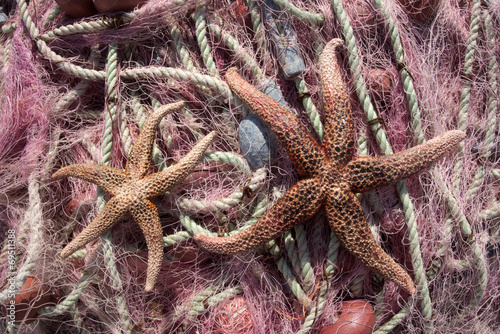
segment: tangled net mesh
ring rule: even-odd
[[[6,305],[33,276],[41,287],[26,304],[36,309],[37,319],[11,322],[4,307],[1,328],[12,333],[161,333],[314,333],[337,320],[342,300],[366,299],[376,308],[375,333],[494,333],[500,331],[500,274],[499,195],[500,173],[498,64],[500,29],[500,5],[493,1],[432,0],[434,14],[421,21],[422,9],[401,6],[396,0],[316,1],[275,1],[274,17],[286,17],[279,34],[295,39],[306,68],[298,78],[285,81],[266,14],[269,1],[178,1],[151,0],[135,11],[76,19],[66,16],[52,0],[2,2],[9,19],[1,25],[0,124],[0,218],[2,253],[0,302]],[[239,150],[238,125],[249,111],[233,96],[224,80],[225,70],[237,65],[242,76],[261,89],[270,78],[276,83],[293,113],[320,139],[322,135],[318,58],[324,45],[333,38],[342,38],[347,46],[340,54],[343,76],[350,93],[359,155],[379,155],[410,148],[447,130],[462,129],[468,136],[462,145],[429,168],[399,184],[362,195],[361,200],[372,229],[381,246],[412,275],[420,290],[415,300],[402,293],[397,286],[372,274],[341,247],[322,213],[254,252],[231,256],[212,255],[198,249],[191,235],[226,233],[251,224],[298,180],[286,153],[280,146],[274,164],[252,171]],[[64,260],[58,256],[63,247],[95,218],[107,199],[93,184],[73,178],[53,182],[49,176],[60,167],[78,163],[106,163],[122,169],[142,123],[153,108],[181,100],[188,101],[184,111],[164,117],[155,141],[154,168],[161,170],[179,161],[204,135],[214,130],[220,134],[192,175],[179,187],[156,200],[164,233],[164,259],[158,281],[152,293],[144,293],[148,249],[139,227],[130,217],[115,226],[110,233]]]

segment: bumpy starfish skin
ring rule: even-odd
[[[179,102],[160,107],[151,114],[145,123],[131,151],[124,171],[116,168],[98,165],[86,164],[76,164],[62,168],[51,176],[54,180],[69,176],[76,177],[96,184],[106,192],[114,196],[106,204],[104,208],[92,222],[73,240],[62,250],[61,257],[66,258],[89,242],[101,236],[116,223],[126,217],[128,211],[141,228],[144,234],[148,248],[148,267],[145,291],[152,290],[160,271],[163,253],[162,229],[157,209],[150,199],[170,190],[189,175],[194,169],[208,147],[214,140],[217,132],[212,132],[195,145],[191,151],[175,165],[162,172],[146,175],[150,165],[154,139],[157,126],[165,115],[183,108],[185,102]]]
[[[230,87],[255,113],[259,115],[278,136],[299,174],[306,178],[299,181],[270,209],[252,226],[233,236],[219,238],[195,235],[195,239],[202,248],[215,253],[234,254],[254,249],[262,244],[279,236],[285,231],[313,216],[321,207],[325,208],[330,227],[335,233],[344,247],[353,254],[371,270],[394,282],[412,295],[416,291],[413,281],[404,269],[395,262],[376,242],[370,230],[362,208],[355,194],[396,182],[425,168],[466,137],[462,131],[449,131],[423,144],[395,154],[381,157],[362,157],[353,159],[354,151],[354,138],[349,99],[339,71],[335,50],[343,41],[335,38],[325,46],[320,63],[324,105],[325,135],[321,146],[307,131],[296,117],[286,109],[242,79],[234,68],[227,70],[226,79]]]

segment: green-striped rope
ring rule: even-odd
[[[209,31],[214,34],[221,39],[225,46],[231,49],[234,54],[240,56],[244,64],[250,67],[250,69],[255,78],[262,84],[266,79],[265,75],[260,68],[259,64],[255,60],[251,55],[243,50],[236,39],[228,33],[224,32],[219,24],[217,24],[211,20],[207,20]]]
[[[254,33],[254,37],[257,43],[257,53],[261,54],[262,63],[267,65],[268,64],[272,64],[273,61],[269,52],[268,41],[266,37],[266,33],[264,25],[263,25],[259,7],[257,2],[253,0],[246,0],[248,5],[248,11],[250,12],[250,16]]]
[[[49,13],[44,23],[44,27],[47,28],[62,11],[62,8],[58,5],[56,4],[52,10]]]
[[[39,313],[47,317],[53,317],[61,315],[67,312],[78,311],[75,308],[76,304],[80,299],[81,295],[87,287],[93,280],[94,272],[90,270],[85,270],[82,275],[78,282],[73,289],[63,300],[58,302],[57,306],[53,307],[45,307],[39,310]]]
[[[238,190],[224,198],[215,200],[215,201],[196,200],[188,198],[182,198],[177,200],[177,204],[179,208],[185,211],[214,211],[214,212],[231,208],[240,203],[244,196],[242,190]],[[246,161],[241,157],[235,154],[227,152],[209,152],[204,155],[206,161],[211,162],[223,162],[234,166],[243,170],[248,174],[250,174],[250,169]],[[265,168],[261,168],[252,173],[247,185],[252,192],[259,188],[262,185],[266,178],[267,172]]]
[[[203,61],[210,74],[217,76],[219,74],[212,56],[210,50],[208,43],[207,34],[207,23],[205,15],[205,10],[204,5],[199,5],[195,13],[196,38],[200,49]]]
[[[313,127],[316,133],[322,141],[324,134],[324,128],[319,114],[315,105],[314,105],[305,81],[303,78],[298,78],[294,80],[299,95],[302,96],[302,103],[307,113]]]
[[[159,79],[164,78],[190,82],[201,85],[212,89],[226,99],[232,100],[234,98],[232,93],[226,83],[215,77],[208,75],[203,75],[199,73],[184,70],[176,68],[166,67],[156,67],[151,66],[151,67],[125,69],[120,72],[120,78],[124,80],[146,80],[152,78]]]
[[[187,314],[188,318],[193,318],[203,313],[208,309],[224,301],[228,300],[237,296],[238,295],[243,293],[243,288],[239,287],[232,287],[225,290],[221,292],[202,299],[197,296],[191,301],[191,307]]]
[[[315,26],[319,26],[323,23],[325,19],[323,14],[313,14],[302,10],[298,8],[287,0],[273,0],[278,7],[300,20],[304,22]]]
[[[498,100],[499,92],[497,83],[499,70],[496,57],[494,50],[496,49],[496,41],[495,32],[492,26],[492,19],[487,9],[483,9],[482,14],[482,18],[488,50],[491,54],[485,54],[485,56],[488,60],[488,81],[490,89],[488,94],[487,111],[487,125],[486,132],[484,137],[481,156],[484,160],[488,160],[489,151],[495,144],[495,136],[497,120]],[[486,173],[485,166],[481,164],[479,164],[472,183],[467,191],[466,197],[469,199],[473,199],[483,182]]]
[[[432,317],[432,311],[429,292],[421,255],[420,248],[413,207],[404,181],[400,181],[397,185],[398,192],[402,203],[406,221],[410,243],[410,250],[412,258],[412,263],[415,271],[417,284],[420,288],[419,292],[422,297],[421,310],[424,318],[429,319]],[[342,26],[343,32],[349,52],[349,64],[354,80],[354,85],[362,106],[369,121],[378,118],[368,95],[365,82],[361,74],[357,71],[360,61],[352,27],[350,21],[339,0],[331,0],[332,4]],[[371,127],[374,132],[376,140],[384,154],[394,154],[387,139],[383,129],[379,129],[377,124],[372,124]],[[381,2],[376,2],[377,6],[382,6]]]
[[[118,69],[118,47],[115,42],[109,45],[106,68],[107,78],[106,82],[107,96],[106,106],[105,125],[102,148],[103,155],[100,163],[105,166],[109,166],[111,161],[111,157],[113,142],[113,124],[115,120],[118,107],[118,82],[119,76],[117,75]],[[102,247],[105,255],[104,258],[107,270],[111,278],[110,282],[115,291],[120,291],[123,287],[122,283],[114,258],[114,253],[112,244],[110,231],[107,231],[102,238]],[[124,296],[120,292],[115,295],[118,308],[123,324],[123,329],[126,333],[130,333],[130,329],[131,321],[126,300]],[[98,188],[98,195],[97,204],[101,212],[105,207],[104,192]]]
[[[462,71],[462,86],[463,86],[461,94],[458,118],[458,129],[465,132],[467,128],[467,116],[469,108],[471,84],[473,72],[473,66],[475,61],[477,50],[477,41],[481,18],[481,0],[472,0],[471,19],[464,61],[464,67]],[[463,159],[462,155],[463,147],[463,143],[460,143],[458,147],[458,154],[453,173],[455,176],[454,188],[458,189],[461,178],[458,176],[462,175],[463,169]]]
[[[309,333],[317,318],[322,315],[331,289],[330,281],[332,277],[336,267],[338,255],[338,251],[340,247],[340,244],[335,234],[331,231],[327,255],[327,261],[325,264],[324,272],[323,274],[325,279],[321,283],[318,295],[317,300],[311,302],[311,307],[308,314],[301,325],[301,327],[297,333],[304,334]],[[332,322],[336,321],[336,318],[332,314],[330,319]]]
[[[386,334],[390,332],[404,320],[407,316],[409,314],[410,306],[407,306],[403,308],[397,313],[388,321],[382,326],[375,331],[374,334]]]
[[[32,271],[41,252],[41,247],[43,247],[42,237],[43,229],[43,224],[42,205],[40,195],[40,184],[35,175],[35,171],[29,175],[28,183],[29,205],[26,211],[23,219],[21,223],[22,236],[18,236],[16,241],[19,246],[28,243],[26,250],[26,255],[24,263],[19,268],[18,257],[15,258],[15,263],[10,263],[11,266],[15,266],[17,269],[14,283],[16,291],[18,291]],[[11,299],[8,296],[11,291],[9,287],[0,293],[0,303],[5,304],[8,299]]]
[[[305,304],[307,310],[310,308],[310,304],[307,303],[308,297],[302,288],[300,284],[294,274],[292,268],[288,264],[285,256],[281,252],[279,247],[274,240],[267,243],[270,254],[276,257],[276,261],[277,267],[282,274],[295,297],[296,297],[301,304]]]

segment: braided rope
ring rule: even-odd
[[[61,315],[69,311],[77,311],[76,304],[80,299],[80,296],[91,282],[94,274],[91,270],[85,270],[78,282],[71,292],[63,300],[58,302],[57,306],[53,307],[45,307],[39,310],[39,314],[49,317],[53,317]]]
[[[182,198],[177,200],[178,207],[187,211],[218,211],[228,209],[233,207],[240,203],[243,198],[243,190],[239,190],[224,198],[213,201],[203,201],[186,198]],[[226,152],[211,152],[204,155],[206,161],[213,162],[221,162],[229,164],[241,169],[249,173],[250,169],[246,161],[241,157],[235,154]],[[260,168],[253,173],[248,182],[247,186],[252,192],[259,188],[262,185],[266,178],[267,172],[265,168]]]
[[[469,108],[471,84],[473,69],[477,48],[477,43],[478,33],[480,26],[481,4],[481,0],[472,0],[470,29],[469,36],[467,40],[466,52],[464,60],[463,77],[462,84],[463,86],[460,100],[460,104],[458,118],[458,129],[465,132],[467,127],[467,116]],[[458,153],[456,162],[454,167],[453,174],[457,177],[455,178],[454,189],[458,188],[463,168],[463,157],[461,156],[463,151],[463,142],[458,145]]]
[[[234,98],[232,93],[226,83],[215,77],[194,72],[168,67],[145,67],[143,68],[137,68],[125,69],[120,72],[120,78],[123,80],[142,80],[152,78],[169,78],[181,81],[187,81],[205,86],[213,89],[224,97],[230,100]]]
[[[307,292],[312,288],[314,280],[314,273],[310,264],[310,259],[306,236],[303,226],[296,229],[298,240],[299,255],[295,250],[295,241],[291,236],[290,230],[284,234],[285,247],[296,273],[300,274],[301,279],[305,284]],[[241,56],[245,63],[249,65],[254,76],[257,80],[261,82],[265,80],[265,75],[252,57],[241,49],[237,40],[228,34],[223,32],[220,26],[210,22],[209,27],[210,31],[223,40],[226,45]],[[283,256],[278,261],[278,268],[288,276],[289,283],[291,283],[291,289],[296,291],[296,296],[300,296],[302,303],[305,295],[295,277],[291,280],[292,274]],[[271,248],[271,253],[279,251],[277,246]]]
[[[185,231],[179,231],[177,233],[163,237],[163,245],[164,247],[168,247],[187,240],[191,238],[191,234],[189,232]]]
[[[298,8],[286,0],[273,0],[277,6],[281,9],[294,16],[298,19],[304,22],[312,25],[317,26],[323,23],[325,18],[323,14],[312,14],[308,12],[302,10]]]
[[[496,43],[495,32],[492,27],[492,18],[488,11],[485,8],[482,12],[483,23],[486,35],[487,46],[491,53],[490,55],[484,55],[489,58],[488,65],[488,81],[490,88],[487,105],[488,114],[487,119],[487,124],[493,125],[497,124],[497,119],[496,115],[498,102],[497,98],[499,94],[497,80],[499,69],[494,51],[496,48]],[[479,164],[474,179],[468,190],[466,195],[468,199],[472,199],[480,188],[483,182],[485,174],[485,165]],[[496,126],[487,126],[483,144],[483,151],[481,155],[483,159],[487,160],[490,148],[494,145]]]
[[[397,326],[406,318],[409,313],[410,308],[411,307],[407,306],[403,308],[381,327],[377,329],[374,333],[375,334],[385,334],[390,332]]]
[[[410,200],[404,181],[400,181],[397,185],[398,192],[402,203],[406,221],[410,243],[410,250],[412,257],[412,262],[416,275],[416,282],[421,288],[420,293],[423,297],[421,305],[423,315],[426,319],[430,319],[432,315],[430,304],[430,298],[428,292],[427,282],[425,278],[418,237],[412,202]],[[368,121],[378,118],[369,96],[364,79],[357,69],[359,65],[360,61],[353,31],[350,21],[340,1],[336,0],[331,0],[335,13],[341,24],[347,47],[349,52],[348,56],[349,64],[353,78],[355,88]],[[377,142],[381,149],[382,153],[388,155],[394,153],[387,139],[383,129],[378,129],[377,124],[372,124],[371,126]]]
[[[178,27],[174,26],[170,30],[172,38],[176,47],[176,49],[180,57],[181,61],[181,63],[185,66],[187,70],[192,72],[195,71],[195,66],[190,56],[189,52],[184,44],[183,37],[182,39],[181,33]]]
[[[104,80],[104,72],[102,71],[89,70],[72,64],[68,61],[51,50],[43,40],[39,39],[39,31],[32,20],[28,10],[28,5],[25,0],[17,0],[18,5],[21,16],[29,32],[31,39],[35,41],[38,49],[44,56],[57,66],[68,73],[80,78],[92,80]]]
[[[496,124],[497,120],[496,116],[497,108],[498,86],[497,88],[498,65],[496,60],[496,56],[493,52],[496,48],[496,43],[495,34],[492,28],[491,16],[485,8],[482,12],[482,18],[485,30],[488,49],[493,53],[489,56],[488,67],[488,81],[490,88],[487,107],[488,109],[488,124]],[[473,251],[474,259],[479,270],[479,283],[476,289],[474,297],[468,305],[469,309],[475,309],[484,296],[488,280],[486,260],[482,249],[472,234],[471,228],[467,220],[459,222],[464,237],[470,240],[470,245]],[[468,200],[472,200],[479,189],[483,181],[485,173],[484,166],[480,165],[477,170],[473,181],[470,185],[465,196]],[[494,145],[495,129],[494,125],[486,128],[482,157],[487,158],[489,149]],[[464,116],[466,121],[466,112]],[[463,233],[468,232],[468,234]]]
[[[53,40],[60,37],[76,34],[95,33],[101,31],[106,30],[113,26],[113,25],[109,18],[103,17],[93,21],[82,21],[67,25],[63,26],[57,27],[39,36],[40,39],[46,42]]]
[[[410,251],[413,265],[415,272],[416,281],[419,287],[419,293],[422,299],[420,309],[424,318],[427,322],[426,327],[426,332],[432,332],[433,328],[432,313],[432,306],[425,269],[423,263],[414,210],[413,205],[404,181],[397,182],[398,193],[403,204],[403,209],[407,224],[410,243]],[[410,113],[412,120],[412,125],[419,144],[425,142],[421,128],[421,121],[418,109],[417,99],[411,78],[407,70],[403,68],[400,72],[410,108]],[[383,2],[379,0],[375,0],[376,5],[383,15],[385,23],[391,37],[391,43],[398,63],[405,64],[404,53],[397,26],[387,10]]]
[[[49,24],[53,22],[57,15],[58,16],[61,12],[62,14],[62,10],[60,6],[56,4],[52,10],[48,15],[45,22],[44,21],[44,26],[45,28],[49,26]]]
[[[109,166],[111,161],[111,157],[113,142],[113,123],[115,120],[118,107],[117,103],[118,97],[118,82],[119,76],[117,75],[118,69],[118,47],[114,42],[109,45],[107,65],[106,64],[107,81],[107,99],[106,103],[107,109],[103,139],[102,149],[103,155],[101,162],[102,165]],[[111,234],[108,230],[102,238],[102,247],[105,255],[104,258],[107,270],[111,279],[111,284],[115,291],[121,291],[123,285],[114,260],[114,253],[111,241]],[[117,303],[118,309],[123,322],[123,328],[125,332],[130,333],[130,326],[131,322],[125,297],[120,292],[115,296]],[[97,202],[100,212],[104,209],[105,204],[103,191],[98,188],[98,197]]]
[[[301,304],[305,304],[306,309],[310,308],[310,304],[306,304],[307,302],[308,297],[297,280],[294,274],[292,268],[288,264],[286,260],[285,256],[281,256],[281,250],[274,240],[270,240],[267,244],[270,254],[276,257],[280,256],[276,261],[277,266],[278,270],[282,273],[286,281],[292,292]]]
[[[19,290],[24,283],[27,277],[31,275],[31,272],[35,265],[41,253],[41,249],[43,246],[42,238],[43,232],[43,224],[42,205],[40,195],[40,184],[35,177],[35,172],[29,175],[28,183],[29,205],[27,210],[21,223],[21,229],[25,231],[27,236],[29,236],[29,241],[23,240],[21,241],[19,237],[16,243],[21,244],[29,242],[26,248],[26,258],[22,266],[17,271],[14,283],[16,290]],[[4,304],[9,299],[8,295],[12,292],[9,287],[0,293],[0,303]],[[17,257],[14,266],[17,267]],[[24,234],[21,238],[25,239]]]
[[[10,35],[5,41],[3,46],[1,48],[1,53],[2,61],[1,65],[2,71],[6,70],[8,68],[11,55],[11,54],[12,39]]]
[[[223,41],[224,45],[230,48],[233,52],[233,53],[238,55],[242,58],[243,62],[249,66],[254,76],[260,83],[264,82],[266,78],[260,67],[251,55],[246,52],[242,50],[237,40],[229,34],[222,31],[221,26],[215,23],[208,19],[208,25],[209,31],[215,34],[219,38]]]
[[[257,2],[253,0],[246,0],[252,23],[254,34],[255,39],[257,43],[257,50],[261,55],[262,63],[267,65],[268,64],[272,64],[273,61],[268,50],[269,50],[264,25],[262,24],[262,20]]]
[[[302,102],[312,124],[315,131],[322,141],[324,134],[324,128],[319,114],[314,104],[313,104],[311,96],[309,95],[309,91],[306,84],[305,79],[299,78],[294,80],[299,94],[302,98]]]
[[[188,317],[192,318],[204,313],[207,309],[216,305],[223,301],[233,298],[238,295],[243,293],[243,288],[239,287],[232,287],[225,290],[219,293],[209,296],[208,298],[203,295],[199,297],[197,296],[194,297],[191,302],[191,308],[188,312]]]
[[[309,248],[307,242],[307,234],[305,228],[303,224],[294,227],[296,238],[296,242],[297,248],[295,251],[295,247],[290,247],[293,251],[294,254],[298,255],[299,262],[298,263],[299,275],[303,284],[305,292],[309,294],[313,292],[314,285],[315,279],[314,271],[311,264],[311,260]],[[291,250],[287,249],[289,255]]]
[[[210,49],[206,35],[207,33],[207,25],[204,6],[199,6],[196,11],[195,15],[196,31],[196,35],[197,41],[201,51],[203,61],[206,67],[213,76],[218,76],[218,71],[215,65],[215,63],[210,51]]]
[[[330,286],[329,282],[335,270],[338,256],[338,251],[340,247],[340,244],[335,234],[331,231],[330,235],[330,239],[328,247],[327,259],[327,263],[325,263],[324,274],[325,279],[322,283],[318,294],[318,298],[316,302],[314,302],[302,324],[300,329],[296,334],[302,334],[309,333],[314,323],[323,312],[330,292]],[[335,321],[335,318],[331,318],[330,321]]]
[[[491,220],[499,217],[500,215],[500,202],[496,202],[493,206],[480,212],[477,216],[477,219],[482,220]]]

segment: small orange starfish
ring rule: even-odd
[[[72,241],[61,251],[61,257],[66,258],[89,242],[101,236],[116,223],[126,217],[127,213],[131,212],[133,218],[140,226],[144,234],[149,251],[148,258],[148,266],[145,291],[151,291],[157,279],[161,266],[163,251],[162,229],[157,209],[150,199],[165,193],[182,181],[192,172],[208,147],[214,140],[217,132],[212,132],[195,145],[191,151],[175,165],[164,171],[148,175],[145,175],[149,168],[156,130],[162,118],[167,114],[180,110],[184,107],[184,102],[179,102],[160,107],[149,116],[130,152],[125,171],[112,167],[89,164],[76,164],[62,168],[51,176],[54,180],[69,176],[76,177],[96,184],[106,192],[114,196],[106,204],[104,208],[92,222]]]
[[[405,178],[428,166],[451,148],[464,139],[465,135],[462,131],[449,131],[423,144],[395,154],[378,157],[360,157],[353,159],[355,151],[353,127],[349,99],[339,71],[335,50],[343,41],[335,38],[325,46],[320,62],[324,107],[325,135],[321,146],[289,111],[242,79],[234,68],[229,69],[226,75],[226,79],[230,87],[254,112],[260,116],[277,135],[291,159],[296,170],[304,179],[298,182],[259,219],[254,225],[235,235],[221,238],[209,237],[200,234],[193,236],[202,248],[209,251],[224,254],[232,254],[247,251],[275,238],[284,232],[312,217],[321,207],[325,207],[328,223],[344,247],[354,255],[371,270],[394,282],[412,295],[416,290],[414,284],[408,273],[391,258],[376,242],[370,230],[362,208],[355,195]]]

